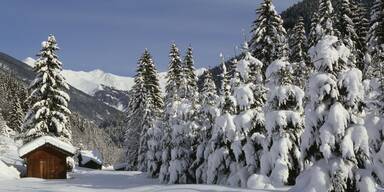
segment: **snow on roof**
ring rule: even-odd
[[[113,167],[114,170],[121,169],[123,169],[129,165],[126,163],[116,163],[118,164],[114,164]]]
[[[46,144],[50,144],[69,153],[74,154],[75,154],[76,150],[76,148],[70,144],[64,142],[56,138],[49,136],[42,136],[26,144],[19,148],[19,155],[22,157],[27,154],[40,147]]]
[[[82,157],[81,162],[81,164],[85,164],[92,160],[97,163],[100,164],[102,164],[103,163],[101,155],[99,151],[97,150],[82,150],[81,152],[80,150],[81,159]]]

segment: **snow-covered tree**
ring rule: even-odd
[[[310,26],[310,30],[308,36],[308,47],[311,47],[317,44],[319,36],[319,30],[321,29],[319,25],[319,16],[317,12],[314,12],[312,16]]]
[[[340,0],[338,4],[336,12],[337,18],[335,25],[337,29],[338,33],[340,39],[344,44],[347,47],[354,53],[353,57],[355,57],[356,53],[356,44],[358,40],[358,36],[356,31],[355,24],[353,20],[356,16],[357,13],[352,12],[353,10],[353,3],[355,3],[350,1],[352,0]]]
[[[127,148],[127,161],[128,165],[126,169],[133,170],[147,171],[147,153],[156,152],[148,150],[148,140],[152,140],[151,136],[156,136],[147,132],[154,127],[154,123],[161,112],[163,106],[156,69],[149,51],[146,49],[138,62],[137,69],[137,73],[134,80],[135,83],[131,90],[130,100],[128,107],[128,126],[125,135],[125,145]],[[151,175],[156,173],[150,173]]]
[[[148,140],[152,139],[151,136],[159,136],[156,134],[152,134],[152,130],[148,130],[155,127],[156,127],[154,123],[159,117],[162,110],[163,104],[156,67],[148,50],[146,49],[143,54],[138,63],[143,66],[142,75],[144,86],[143,84],[144,89],[143,90],[145,95],[141,99],[145,100],[143,105],[144,109],[143,110],[144,114],[141,118],[143,122],[142,127],[140,131],[140,143],[138,151],[138,170],[143,171],[143,172],[147,171],[147,153],[157,153],[154,151],[149,151]],[[150,175],[154,175],[154,173],[150,173]]]
[[[226,68],[222,54],[222,64],[221,83],[222,85],[220,89],[221,97],[221,102],[220,107],[221,113],[215,120],[212,132],[212,136],[209,141],[209,149],[211,152],[208,157],[207,172],[207,184],[227,184],[227,178],[229,174],[231,161],[230,152],[230,146],[231,144],[228,138],[233,136],[233,134],[235,127],[233,120],[233,116],[230,114],[234,112],[234,104],[230,92],[230,87],[228,77],[229,75]]]
[[[375,191],[375,186],[369,170],[369,152],[368,133],[363,124],[362,102],[364,94],[361,71],[353,67],[349,67],[351,51],[335,36],[325,35],[309,52],[316,71],[309,81],[309,101],[305,110],[305,129],[302,138],[301,148],[303,157],[307,166],[305,171],[296,179],[296,185],[292,191]]]
[[[8,137],[12,136],[9,134],[13,132],[7,125],[6,122],[3,117],[1,113],[0,114],[0,136],[4,136]]]
[[[197,99],[198,96],[197,95],[198,90],[197,89],[197,78],[195,72],[193,55],[193,51],[192,47],[188,47],[187,50],[187,51],[182,64],[183,64],[183,74],[185,81],[184,83],[185,85],[183,96],[191,100],[193,100]]]
[[[288,43],[286,37],[286,31],[283,26],[283,21],[275,9],[274,5],[272,4],[272,0],[264,0],[260,7],[256,10],[258,17],[253,23],[251,33],[252,33],[252,37],[249,43],[252,55],[254,56],[264,63],[263,68],[264,73],[269,64],[276,59],[288,56]]]
[[[382,77],[383,73],[384,53],[384,12],[383,14],[384,6],[384,0],[376,0],[373,5],[371,9],[370,29],[368,33],[368,50],[370,54],[371,60],[368,66],[366,66],[366,78],[377,78]]]
[[[143,125],[145,121],[146,109],[148,103],[146,102],[151,98],[146,98],[146,94],[145,90],[143,77],[142,73],[143,69],[143,64],[139,62],[136,75],[134,80],[134,84],[130,92],[130,99],[128,105],[127,120],[128,118],[127,128],[125,134],[125,139],[124,144],[126,147],[126,159],[127,165],[126,170],[138,170],[138,152],[140,145],[141,130],[143,129]]]
[[[355,13],[353,18],[352,19],[353,23],[354,23],[357,36],[356,45],[356,66],[362,71],[364,71],[365,63],[365,57],[367,50],[367,41],[366,41],[369,28],[369,22],[368,17],[369,13],[367,8],[365,4],[359,0],[351,0],[351,13]]]
[[[299,87],[293,84],[293,71],[292,66],[288,61],[282,60],[277,60],[268,67],[266,74],[269,87],[268,99],[265,116],[266,122],[267,135],[261,162],[261,173],[270,177],[271,181],[278,185],[291,185],[295,184],[295,180],[302,169],[302,166],[300,152],[300,138],[303,128],[303,106],[304,91]]]
[[[384,0],[375,0],[371,9],[371,17],[370,22],[371,26],[368,35],[368,49],[370,60],[367,64],[366,69],[366,77],[368,82],[369,82],[368,105],[369,116],[373,119],[373,125],[367,125],[372,131],[370,135],[372,144],[371,146],[373,153],[373,165],[374,175],[380,185],[384,186],[384,144],[383,146],[384,138],[384,89]]]
[[[176,96],[172,102],[170,108],[173,114],[169,122],[171,130],[171,152],[170,150],[171,158],[169,164],[169,184],[180,184],[192,182],[194,175],[190,175],[188,171],[192,162],[191,157],[194,155],[191,148],[197,127],[198,126],[195,121],[195,112],[196,106],[193,100],[196,98],[191,98],[182,92]],[[181,66],[181,78],[180,87],[191,87],[191,89],[186,89],[189,94],[197,96],[197,92],[189,84],[197,79],[191,79],[190,73],[194,73],[193,69],[192,51],[188,51],[187,55],[186,64]],[[170,59],[178,62],[178,51],[176,51],[175,58]],[[197,84],[195,82],[191,84]]]
[[[196,140],[197,146],[195,153],[195,159],[191,166],[190,171],[189,169],[191,175],[194,174],[196,183],[207,183],[207,177],[208,157],[212,152],[210,144],[212,144],[209,141],[212,135],[212,131],[215,118],[219,115],[218,107],[218,103],[219,99],[217,93],[216,86],[212,78],[211,72],[208,70],[203,73],[203,79],[204,79],[202,88],[200,92],[199,98],[201,105],[197,115],[200,128],[198,131]]]
[[[153,126],[149,127],[147,133],[148,140],[147,143],[148,149],[146,158],[147,162],[147,171],[149,176],[152,177],[158,177],[159,175],[162,159],[161,142],[162,136],[162,132],[161,127],[162,123],[160,120],[153,123]]]
[[[317,27],[318,32],[317,33],[321,36],[318,36],[318,40],[326,35],[335,35],[334,23],[335,21],[334,9],[332,5],[331,0],[319,0],[319,10],[318,14],[319,18],[318,22],[319,27]]]
[[[232,95],[236,109],[235,113],[233,113],[233,119],[235,126],[234,132],[230,134],[231,136],[227,138],[231,144],[230,149],[231,158],[230,173],[227,183],[232,186],[238,186],[245,187],[249,176],[257,171],[259,167],[259,157],[262,147],[261,143],[264,141],[264,116],[262,112],[262,108],[265,100],[265,89],[263,85],[263,79],[261,73],[263,64],[257,59],[253,57],[249,51],[247,43],[244,43],[242,56],[236,65],[234,76],[231,81]]]
[[[162,158],[162,164],[159,177],[162,183],[187,183],[188,179],[188,169],[190,165],[190,161],[189,157],[191,154],[190,148],[191,144],[191,134],[190,126],[187,125],[186,120],[191,114],[191,102],[184,97],[183,90],[179,87],[186,87],[186,79],[184,75],[184,68],[180,58],[179,51],[175,44],[172,44],[169,56],[170,60],[167,78],[165,102],[165,111],[163,120],[164,122],[163,128],[162,151],[163,149]]]
[[[21,133],[22,130],[21,129],[22,127],[24,114],[19,97],[15,96],[12,100],[12,107],[10,112],[9,113],[9,127],[13,130],[18,133]]]
[[[42,43],[42,48],[35,63],[34,70],[36,73],[36,78],[31,83],[29,87],[29,92],[30,94],[26,102],[31,104],[23,124],[23,130],[24,132],[23,137],[25,141],[29,141],[37,137],[44,135],[52,135],[69,142],[71,141],[71,131],[67,125],[68,120],[68,116],[72,112],[67,108],[70,98],[66,91],[68,91],[69,87],[61,73],[62,68],[62,64],[57,57],[56,52],[59,49],[55,38],[53,35],[49,35],[48,40]]]
[[[294,80],[293,84],[294,84],[302,88],[305,88],[307,80],[311,71],[311,69],[309,65],[309,58],[307,54],[308,47],[307,42],[306,34],[305,30],[304,21],[302,17],[301,16],[298,20],[298,21],[292,30],[292,34],[290,37],[290,62],[292,63],[294,71]]]

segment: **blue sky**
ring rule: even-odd
[[[137,59],[145,48],[149,49],[153,56],[159,71],[167,70],[169,45],[174,40],[183,54],[187,46],[191,44],[194,49],[196,67],[204,67],[215,66],[218,62],[219,53],[223,52],[226,57],[234,56],[234,47],[243,41],[242,29],[249,36],[250,25],[256,16],[254,11],[262,0],[10,0],[0,2],[2,9],[0,13],[1,22],[0,51],[20,59],[35,55],[39,51],[41,43],[51,32],[55,35],[61,48],[59,55],[66,69],[89,71],[95,69],[101,69],[108,72],[120,75],[134,75]],[[300,0],[274,0],[275,8],[280,12]]]

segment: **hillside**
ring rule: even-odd
[[[302,16],[304,19],[305,26],[307,31],[309,30],[311,17],[314,12],[317,11],[318,4],[318,0],[302,0],[301,2],[297,3],[281,13],[281,15],[284,20],[284,27],[287,29],[291,29],[294,25],[298,18],[298,17]],[[370,7],[374,0],[361,0],[363,3],[367,5],[367,7]]]
[[[71,86],[69,92],[71,99],[69,106],[71,110],[80,114],[88,119],[95,121],[100,123],[104,121],[108,121],[122,114],[121,112],[103,103]],[[27,65],[23,62],[12,57],[4,53],[0,53],[0,72],[7,73],[13,73],[16,78],[28,84],[34,77],[34,73],[31,67]]]

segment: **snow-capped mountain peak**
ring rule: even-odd
[[[88,72],[84,71],[77,71],[65,69],[61,72],[69,84],[79,90],[113,107],[120,110],[124,110],[127,100],[126,102],[128,96],[126,92],[130,90],[134,84],[134,78],[132,77],[120,76],[105,72],[99,69],[96,69]],[[167,72],[160,72],[159,75],[159,82],[161,90],[164,91],[166,83],[166,78]],[[23,60],[23,62],[32,67],[33,67],[36,60],[30,57]],[[202,68],[195,70],[196,75],[199,76],[208,69]]]

